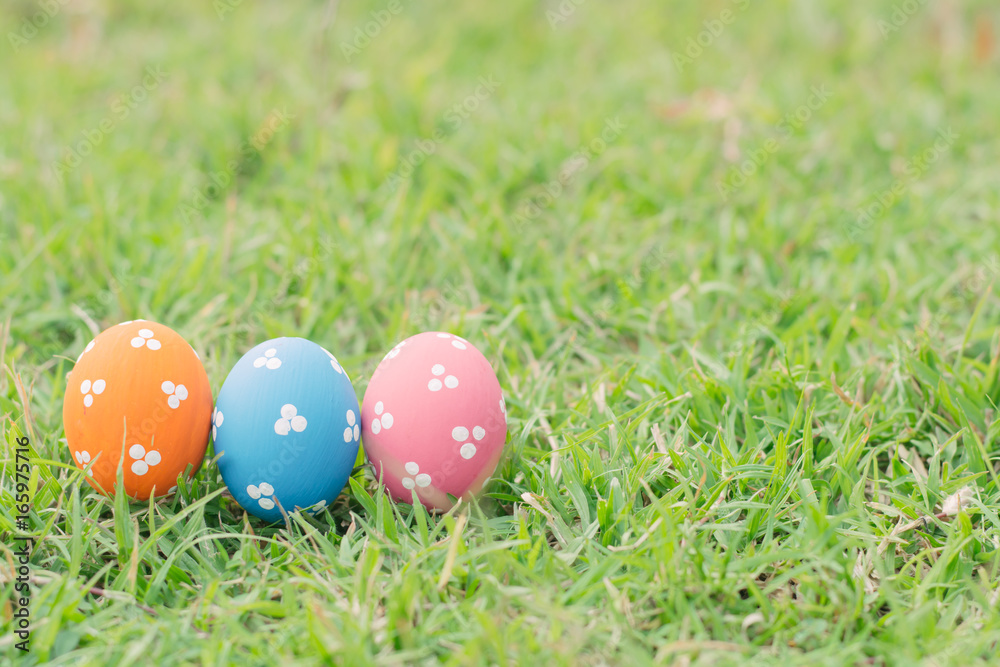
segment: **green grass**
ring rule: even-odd
[[[996,167],[1000,12],[988,0],[921,5],[891,33],[892,2],[583,2],[557,23],[558,2],[465,3],[400,1],[386,26],[347,62],[344,45],[388,3],[236,3],[221,19],[211,3],[72,2],[21,43],[10,44],[40,5],[18,0],[0,8],[0,246],[5,457],[0,508],[0,664],[599,664],[994,665],[1000,633],[998,612],[1000,400],[1000,197]],[[106,326],[140,316],[173,326],[201,352],[214,389],[249,346],[280,334],[307,337],[336,352],[362,396],[375,362],[398,340],[425,329],[449,330],[471,339],[495,365],[510,409],[507,453],[486,496],[443,517],[390,501],[361,469],[328,514],[273,528],[245,517],[210,464],[173,498],[143,505],[101,497],[83,483],[64,442],[60,416],[66,374],[87,341]],[[12,637],[13,440],[24,432],[34,442],[32,649],[21,656]],[[79,141],[100,135],[100,143],[58,177],[53,169]],[[896,184],[892,205],[859,217]],[[961,510],[945,512],[945,501],[965,487]],[[700,56],[679,59],[704,30]],[[598,144],[610,121],[622,127]]]

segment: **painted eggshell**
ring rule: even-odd
[[[448,333],[426,332],[411,337],[400,343],[387,354],[376,369],[364,396],[362,414],[364,447],[367,458],[391,495],[398,500],[412,502],[413,492],[427,508],[445,510],[453,506],[447,495],[468,499],[480,491],[498,464],[506,438],[506,409],[499,383],[487,359],[467,340]]]
[[[349,378],[334,356],[317,344],[301,338],[277,338],[257,345],[239,360],[229,374],[220,390],[212,416],[214,447],[223,479],[237,502],[251,514],[271,522],[283,520],[283,514],[302,509],[316,515],[331,505],[346,483],[356,461],[360,437],[360,412],[356,394]]]
[[[114,489],[119,461],[123,470],[124,491],[131,497],[146,501],[151,495],[163,496],[173,490],[178,476],[190,465],[192,475],[202,463],[208,442],[212,404],[212,395],[207,375],[195,351],[180,335],[164,325],[144,320],[135,320],[110,327],[86,346],[68,377],[68,387],[64,398],[63,417],[66,439],[73,459],[78,467],[88,469],[88,482],[100,491],[110,493]]]

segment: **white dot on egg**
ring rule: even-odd
[[[456,388],[459,384],[458,379],[452,375],[448,375],[445,379],[444,383],[446,387],[452,389]]]
[[[161,390],[166,394],[173,394],[175,390],[175,386],[173,382],[169,381],[164,381],[161,385]]]
[[[441,364],[436,364],[432,367],[431,371],[433,375],[438,376],[442,375],[445,371],[445,367]]]
[[[442,383],[439,379],[435,378],[429,381],[428,385],[428,389],[433,392],[439,391],[442,387]]]
[[[404,465],[406,471],[411,475],[416,475],[419,471],[419,465],[415,462],[409,462]]]
[[[389,413],[385,413],[381,419],[382,426],[387,429],[391,428],[394,422],[393,416]]]
[[[413,479],[407,477],[402,479],[402,484],[406,489],[411,490],[414,488],[415,484]]]
[[[452,436],[455,441],[461,442],[465,441],[469,437],[469,433],[468,429],[462,426],[459,426],[454,428],[452,432]]]
[[[452,340],[451,344],[455,348],[463,350],[467,349],[466,345],[460,341],[456,340]]]
[[[473,443],[469,442],[464,444],[460,449],[460,453],[463,458],[468,460],[475,456],[477,449]]]
[[[486,433],[484,428],[480,426],[476,426],[473,430],[473,435],[476,440],[481,440],[484,438]]]
[[[421,487],[428,487],[431,483],[431,479],[430,475],[426,474],[418,474],[415,478],[416,484]]]

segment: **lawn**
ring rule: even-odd
[[[995,2],[709,1],[333,2],[10,0],[0,6],[0,353],[4,448],[0,517],[0,664],[109,665],[482,665],[995,665],[1000,637],[1000,414],[1000,178],[999,10]],[[144,504],[100,496],[85,483],[65,443],[61,417],[67,373],[88,341],[107,326],[138,317],[177,329],[200,353],[215,392],[244,351],[271,337],[301,335],[336,353],[361,398],[375,365],[396,342],[424,330],[450,331],[471,340],[494,365],[508,405],[507,450],[486,494],[441,516],[389,500],[363,462],[330,511],[272,527],[246,515],[228,494],[210,454],[196,478],[171,497]],[[32,441],[30,652],[16,649],[14,449],[21,435]]]

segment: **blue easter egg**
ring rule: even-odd
[[[218,395],[212,418],[212,434],[220,472],[233,497],[249,513],[268,521],[283,521],[282,508],[287,514],[300,509],[315,515],[331,505],[346,483],[357,458],[360,438],[360,409],[352,383],[334,356],[317,344],[301,338],[277,338],[257,345],[241,358],[228,375]]]

